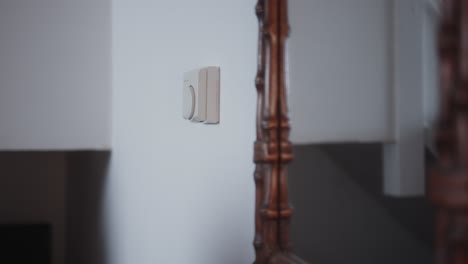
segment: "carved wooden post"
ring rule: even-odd
[[[291,253],[290,230],[290,221],[292,210],[289,204],[286,166],[292,159],[292,147],[289,138],[289,120],[287,110],[285,70],[285,45],[289,30],[287,14],[287,0],[257,0],[256,13],[259,20],[258,70],[256,80],[256,86],[258,94],[257,111],[257,132],[254,150],[254,159],[256,166],[254,177],[256,185],[255,234],[254,244],[256,251],[256,257],[255,264],[268,264],[306,263]]]
[[[435,243],[436,251],[435,255],[437,264],[457,264],[468,263],[468,141],[468,24],[468,2],[464,0],[444,0],[442,7],[442,15],[439,36],[440,69],[441,81],[441,111],[437,137],[436,139],[439,152],[439,164],[430,171],[428,186],[430,197],[437,209],[436,216],[436,239]]]
[[[257,103],[256,130],[256,139],[254,151],[255,153],[254,159],[256,166],[254,176],[256,187],[256,198],[255,221],[255,232],[254,245],[256,252],[256,259],[255,263],[266,263],[266,258],[264,253],[263,226],[262,218],[260,213],[260,209],[262,206],[262,199],[264,195],[264,186],[266,172],[267,168],[266,164],[267,162],[265,153],[261,150],[265,143],[265,139],[261,123],[262,120],[265,96],[265,63],[266,61],[265,56],[266,51],[264,37],[264,23],[263,19],[265,11],[265,0],[258,0],[256,8],[256,12],[259,22],[258,58],[257,76],[255,81],[258,95]]]

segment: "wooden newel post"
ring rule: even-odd
[[[288,192],[287,164],[292,160],[292,145],[289,139],[289,133],[290,127],[287,109],[285,67],[285,46],[289,31],[289,27],[287,15],[287,0],[259,0],[256,7],[256,13],[259,21],[258,64],[257,74],[255,82],[258,94],[257,109],[257,126],[256,141],[254,145],[254,161],[256,165],[254,176],[256,187],[255,234],[254,245],[256,252],[255,264],[267,264],[306,263],[293,255],[290,237],[290,221],[292,214],[292,209],[289,203]]]
[[[428,192],[431,200],[436,207],[435,252],[436,264],[457,264],[468,263],[468,118],[468,1],[462,0],[444,0],[442,6],[442,15],[439,28],[439,45],[441,88],[441,110],[436,141],[439,158],[438,164],[430,170],[428,181]]]

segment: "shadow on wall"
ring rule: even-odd
[[[68,165],[67,172],[68,176],[66,185],[67,193],[67,211],[66,215],[67,225],[67,241],[66,264],[106,264],[105,251],[104,228],[102,218],[103,191],[110,158],[110,152],[72,152],[67,154],[67,159]]]
[[[401,224],[401,226],[411,233],[429,248],[432,248],[434,235],[434,210],[426,196],[406,197],[394,197],[383,195],[383,145],[381,144],[328,144],[321,146],[321,149],[333,160],[339,165],[342,170],[346,171],[351,180],[360,186],[360,188],[372,197],[384,208],[391,214],[393,218]],[[435,160],[429,151],[426,151],[426,166],[431,167]]]
[[[349,175],[352,171],[346,169],[341,166],[319,146],[294,146],[295,159],[289,169],[291,197],[296,210],[293,219],[293,240],[297,253],[309,262],[332,263],[389,264],[393,263],[406,264],[431,262],[431,249],[397,219],[382,202],[366,190]],[[361,166],[369,166],[373,164],[361,163]],[[427,220],[422,217],[421,221]]]
[[[62,264],[64,259],[65,213],[65,189],[66,167],[65,153],[59,152],[51,152],[13,151],[11,152],[0,152],[0,225],[5,224],[9,224],[18,225],[20,233],[24,233],[24,237],[36,232],[37,224],[43,224],[50,225],[52,238],[52,264]],[[22,250],[27,250],[24,243],[23,245],[18,244]],[[0,254],[0,262],[2,262],[2,258],[5,254]],[[19,234],[12,237],[19,238]],[[28,252],[20,251],[24,254],[28,254]],[[14,259],[19,263],[20,259]]]

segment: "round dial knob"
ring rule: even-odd
[[[191,120],[194,114],[195,110],[195,92],[193,86],[189,85],[188,85],[184,87],[183,94],[183,105],[184,103],[183,110],[183,117],[186,119]]]

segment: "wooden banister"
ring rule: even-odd
[[[256,187],[255,232],[254,246],[256,251],[255,264],[272,264],[307,263],[293,254],[290,235],[292,211],[289,201],[287,185],[288,181],[287,166],[292,159],[292,145],[289,139],[290,124],[287,110],[285,70],[285,45],[289,32],[287,12],[288,0],[258,0],[256,11],[259,23],[258,60],[257,76],[255,82],[258,94],[257,107],[256,141],[254,145],[254,161],[256,165],[254,176]],[[428,195],[437,209],[436,218],[435,258],[437,264],[468,264],[468,258],[468,0],[443,0],[439,36],[440,73],[441,77],[441,112],[436,141],[439,157],[438,165],[430,169],[428,180]]]
[[[468,263],[468,122],[468,12],[468,1],[462,0],[444,0],[442,4],[442,10],[439,28],[439,48],[441,88],[441,111],[436,140],[439,156],[438,164],[430,170],[428,181],[428,192],[431,200],[436,207],[435,252],[436,264],[463,264]]]
[[[289,203],[288,188],[287,164],[292,160],[292,145],[289,139],[289,132],[290,128],[286,96],[285,59],[285,46],[289,31],[287,12],[287,0],[259,0],[256,7],[256,12],[259,22],[258,61],[257,77],[255,82],[258,94],[257,109],[257,128],[256,141],[254,147],[254,159],[256,166],[254,177],[256,185],[255,234],[254,245],[256,252],[255,264],[273,264],[306,263],[292,253],[290,233],[290,222],[292,214],[292,209]]]

